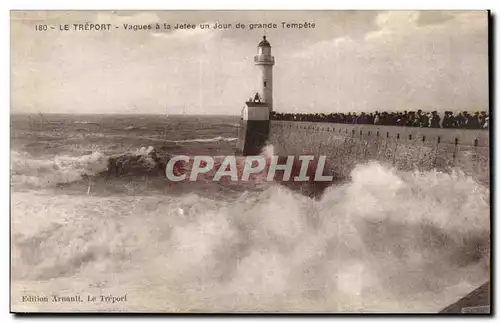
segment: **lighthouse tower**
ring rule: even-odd
[[[274,110],[273,109],[273,88],[272,69],[274,65],[274,56],[271,55],[271,45],[267,40],[265,35],[262,40],[258,45],[258,54],[254,58],[254,63],[260,70],[258,81],[258,85],[259,93],[263,102],[269,106],[270,111]]]
[[[241,115],[240,124],[237,147],[237,152],[246,155],[258,155],[265,146],[268,140],[270,123],[270,112],[273,111],[272,70],[274,63],[274,58],[271,54],[271,46],[264,35],[257,47],[258,53],[254,58],[254,64],[259,68],[259,72],[257,92],[246,102]]]

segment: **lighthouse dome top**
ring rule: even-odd
[[[266,40],[266,35],[265,37],[264,35],[262,40],[258,45],[258,47],[271,47],[270,43]]]

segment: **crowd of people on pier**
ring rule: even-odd
[[[332,113],[328,114],[322,113],[314,113],[310,114],[302,113],[283,113],[271,112],[271,120],[302,121],[353,124],[387,125],[392,126],[422,127],[437,128],[483,129],[489,129],[489,114],[485,111],[470,113],[466,111],[456,113],[449,111],[445,111],[442,117],[437,111],[427,112],[420,110],[416,111],[390,112],[381,112],[377,111],[370,113],[360,112],[362,113]]]

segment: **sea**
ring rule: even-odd
[[[490,279],[490,190],[458,170],[450,172],[405,172],[375,161],[359,164],[353,170],[348,182],[330,186],[318,200],[272,182],[255,185],[211,182],[171,183],[163,176],[154,173],[105,176],[109,157],[123,155],[142,156],[152,149],[171,154],[233,155],[235,151],[239,117],[216,116],[114,115],[76,115],[11,115],[11,309],[16,311],[79,312],[211,312],[436,313]],[[28,301],[22,296],[46,297],[48,301]],[[122,299],[115,302],[101,301],[101,296],[111,296]],[[54,301],[54,296],[68,297],[68,301]]]

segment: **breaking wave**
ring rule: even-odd
[[[52,187],[58,184],[75,182],[82,179],[82,176],[94,176],[107,169],[107,165],[108,157],[98,151],[91,154],[79,156],[72,156],[60,155],[56,156],[52,159],[39,159],[33,158],[30,154],[11,151],[11,184],[15,187],[43,188],[48,187]]]
[[[436,312],[488,280],[490,231],[489,189],[458,172],[448,174],[432,171],[423,173],[398,171],[375,162],[356,166],[351,175],[352,181],[343,185],[329,188],[320,200],[311,199],[274,184],[261,192],[245,192],[233,200],[205,198],[194,192],[180,196],[158,195],[120,197],[68,196],[47,196],[28,193],[16,193],[12,195],[13,229],[13,279],[25,281],[50,281],[50,284],[33,283],[30,290],[49,293],[54,290],[70,290],[74,293],[110,292],[128,294],[127,310],[135,311],[219,311]],[[55,166],[62,173],[90,174],[102,168],[104,157],[97,153],[75,159],[67,158],[36,164],[39,175],[52,173]],[[33,166],[13,163],[18,172]]]
[[[110,157],[98,151],[92,153],[79,156],[58,155],[50,159],[37,159],[27,153],[23,152],[11,151],[11,185],[17,188],[21,187],[26,188],[48,188],[57,186],[59,184],[66,184],[82,180],[87,177],[93,177],[106,172],[109,166]],[[142,147],[120,155],[125,159],[136,160],[144,173],[156,166],[150,155],[151,151],[155,148],[151,147]]]
[[[100,124],[96,122],[86,121],[74,121],[71,123],[76,124],[87,124],[94,125],[98,125]]]
[[[233,142],[237,140],[239,138],[230,138],[218,136],[217,137],[211,138],[201,138],[189,139],[172,141],[169,142],[180,143],[187,143],[206,142],[204,143],[211,142],[218,142],[222,141],[227,142]]]
[[[130,126],[128,126],[123,129],[128,131],[131,130],[144,130],[144,128],[142,127]]]

